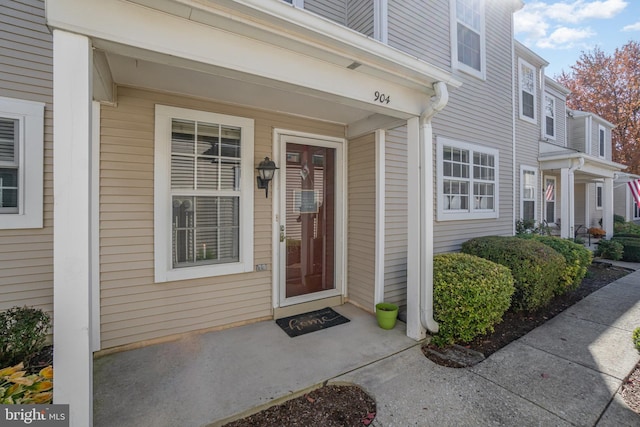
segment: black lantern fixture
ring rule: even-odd
[[[267,199],[268,197],[268,188],[269,182],[273,179],[275,171],[279,169],[276,165],[274,161],[270,160],[268,156],[262,161],[261,161],[257,168],[259,175],[257,178],[257,187],[260,189],[265,189]]]

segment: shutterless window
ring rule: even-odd
[[[520,59],[518,63],[519,65],[519,75],[520,97],[520,117],[529,121],[535,121],[535,108],[536,98],[535,75],[535,69],[529,64],[527,62]]]
[[[601,184],[596,184],[596,208],[598,209],[602,209],[603,205],[603,185]]]
[[[605,139],[606,135],[605,128],[601,126],[599,126],[599,156],[601,157],[605,157]]]
[[[522,213],[521,215],[523,220],[535,220],[536,187],[536,172],[533,170],[522,169]]]
[[[230,274],[252,271],[253,231],[253,195],[252,191],[253,159],[253,121],[249,119],[165,106],[156,106],[155,191],[155,262],[157,282]]]
[[[555,223],[556,219],[555,216],[556,194],[556,182],[555,178],[546,177],[545,180],[545,220],[550,224]]]
[[[545,114],[546,118],[545,125],[545,130],[546,136],[551,138],[555,138],[555,99],[547,95],[545,97]]]
[[[241,132],[239,128],[220,124],[186,120],[173,119],[171,138],[171,183],[173,218],[172,223],[172,240],[173,268],[178,267],[239,261],[239,217]]]
[[[482,70],[482,0],[456,0],[456,14],[457,58],[458,62],[478,71]]]
[[[20,120],[16,119],[4,118],[0,117],[0,213],[18,213],[19,211],[19,145],[18,143],[19,139]]]
[[[472,215],[476,218],[484,218],[495,217],[497,212],[497,152],[488,149],[484,151],[479,147],[464,143],[452,144],[443,143],[446,139],[442,137],[438,144],[438,155],[440,167],[439,180],[439,200],[438,211],[439,219],[464,219]]]

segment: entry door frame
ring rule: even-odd
[[[276,173],[276,179],[272,180],[273,188],[273,226],[272,231],[273,241],[272,245],[273,299],[273,308],[279,308],[336,296],[346,295],[346,276],[345,259],[347,251],[346,234],[347,202],[346,189],[347,141],[342,138],[275,128],[273,132],[273,155],[280,169]],[[286,226],[286,195],[284,191],[286,183],[286,142],[320,146],[336,149],[335,230],[335,289],[288,298],[286,298],[285,285],[286,242],[280,242],[281,225]]]

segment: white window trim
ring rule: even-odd
[[[545,137],[555,141],[557,133],[557,122],[556,117],[557,119],[556,108],[556,99],[553,95],[545,94],[544,107],[545,114],[544,121]],[[552,117],[553,121],[553,135],[550,135],[547,128],[547,117],[550,117],[546,113],[546,107],[547,99],[551,99],[553,106],[553,110],[554,116]]]
[[[163,282],[233,274],[253,271],[253,244],[254,212],[253,205],[254,195],[253,191],[254,153],[254,120],[245,118],[201,111],[160,105],[156,105],[155,120],[154,217],[154,250],[155,282]],[[171,149],[171,122],[173,118],[219,123],[242,128],[240,202],[240,262],[177,268],[172,268],[171,255],[172,240],[171,235],[171,191],[170,187]]]
[[[477,70],[463,63],[458,61],[457,18],[457,8],[456,6],[457,0],[450,0],[450,26],[451,48],[451,60],[453,68],[466,73],[482,80],[486,80],[486,59],[485,14],[485,0],[480,0],[480,70]]]
[[[537,78],[536,67],[533,66],[525,60],[521,58],[518,58],[518,68],[517,72],[518,84],[519,108],[519,119],[535,124],[537,124],[536,106],[537,104]],[[533,70],[534,78],[533,106],[533,118],[528,117],[523,114],[523,99],[522,94],[523,90],[522,85],[521,70],[523,64]]]
[[[544,202],[544,206],[543,217],[545,221],[549,224],[557,224],[558,215],[557,214],[557,207],[558,209],[557,198],[558,194],[557,181],[556,177],[552,176],[544,176],[542,184],[545,192],[541,192]],[[548,201],[546,198],[546,184],[548,180],[553,181],[553,193],[554,197],[552,201]],[[551,202],[554,203],[554,222],[552,223],[548,221],[547,214],[547,204]]]
[[[304,8],[304,0],[282,0],[286,3],[288,3],[298,8]]]
[[[601,210],[603,209],[602,202],[603,204],[604,194],[604,188],[603,183],[596,183],[595,186],[595,209],[597,210]],[[598,205],[598,189],[600,189],[601,193],[600,201],[601,205]]]
[[[526,199],[526,201],[534,201],[534,220],[538,222],[538,211],[537,207],[538,193],[538,172],[537,168],[529,166],[521,165],[520,170],[520,219],[524,218],[523,211],[524,213],[524,172],[526,171],[534,173],[534,181],[535,185],[534,192],[534,197],[531,199]]]
[[[437,220],[441,221],[475,219],[493,219],[499,217],[499,151],[491,148],[476,144],[468,143],[438,136],[437,143]],[[494,192],[494,209],[490,213],[484,210],[475,212],[471,198],[473,194],[473,156],[470,152],[471,171],[470,169],[470,189],[469,212],[449,212],[443,209],[442,196],[442,191],[444,178],[443,173],[443,146],[449,146],[473,152],[478,152],[494,156],[495,174],[494,181],[495,185]]]
[[[0,213],[0,229],[16,229],[43,228],[43,207],[44,133],[44,113],[45,103],[2,97],[0,97],[0,117],[19,120],[18,159],[18,213]]]
[[[606,146],[607,134],[606,129],[603,125],[598,125],[598,154],[600,158],[605,158],[606,156]],[[600,136],[600,135],[602,131],[603,137],[601,141]]]

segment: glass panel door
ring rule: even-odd
[[[285,239],[286,245],[284,277],[285,283],[284,290],[285,298],[298,297],[335,289],[336,181],[336,148],[292,143],[286,143],[286,157],[284,198],[285,196]]]

